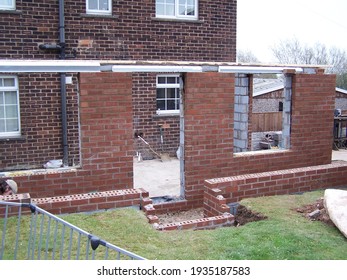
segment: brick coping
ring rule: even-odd
[[[0,178],[9,178],[25,176],[40,175],[51,174],[66,173],[71,172],[75,172],[81,167],[62,167],[60,168],[38,169],[22,170],[14,171],[10,171],[0,172]]]

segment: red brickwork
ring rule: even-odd
[[[198,74],[189,72],[186,79],[185,105],[186,103],[185,118],[185,194],[188,201],[202,200],[203,194],[203,183],[205,179],[239,175],[294,168],[327,164],[331,163],[332,131],[335,88],[335,76],[319,74],[299,74],[294,76],[293,86],[292,109],[291,149],[285,151],[233,154],[233,103],[233,74],[207,73]]]
[[[86,0],[65,0],[65,23],[66,51],[69,56],[75,51],[78,59],[155,60],[225,61],[236,61],[236,0],[199,1],[199,17],[197,21],[161,20],[155,17],[155,1],[139,1],[135,0],[127,1],[112,1],[112,15],[104,16],[86,15]],[[48,43],[58,43],[59,22],[58,17],[58,2],[54,0],[38,1],[16,1],[16,12],[1,11],[0,24],[4,27],[0,35],[0,58],[26,58],[30,59],[57,58],[57,52],[47,52],[39,50],[39,44]]]
[[[220,210],[220,204],[216,203],[221,200],[221,195],[225,200],[226,204],[239,201],[245,198],[261,196],[281,195],[301,192],[305,192],[320,189],[346,187],[347,183],[346,173],[347,171],[347,163],[342,161],[324,165],[314,166],[268,172],[257,173],[228,177],[211,179],[205,181],[204,203],[204,213],[208,216],[213,216],[225,212]]]
[[[64,169],[59,171],[49,170],[41,172],[33,171],[26,171],[13,173],[14,179],[19,183],[19,191],[29,193],[33,198],[44,197],[50,197],[92,192],[106,191],[119,189],[132,188],[133,184],[133,148],[132,107],[131,103],[132,95],[131,91],[132,85],[131,74],[111,73],[80,74],[80,117],[82,162],[81,167],[74,169]]]
[[[32,203],[49,212],[55,214],[62,214],[95,211],[134,206],[136,207],[140,207],[142,199],[148,197],[148,193],[142,189],[124,189],[126,190],[121,190],[91,193],[85,194],[79,194],[67,196],[52,197],[32,199]]]
[[[21,118],[21,136],[17,138],[4,139],[0,139],[0,170],[14,170],[42,168],[45,163],[50,160],[63,158],[62,140],[60,79],[59,74],[45,73],[41,74],[19,74],[19,95]],[[78,82],[75,75],[73,78],[73,85],[67,85],[67,100],[66,104],[67,108],[68,132],[69,166],[80,164],[79,145],[78,102],[78,94],[75,90]]]
[[[236,0],[199,1],[199,19],[194,21],[180,20],[166,20],[155,18],[155,1],[112,1],[112,15],[108,16],[86,15],[86,0],[65,0],[65,23],[66,55],[70,58],[80,59],[117,60],[236,61]],[[1,140],[0,155],[0,170],[37,168],[49,160],[62,158],[59,83],[57,75],[51,74],[20,75],[19,82],[20,86],[21,118],[23,131],[21,139]],[[38,47],[42,44],[59,44],[59,34],[58,1],[52,0],[43,1],[34,0],[29,2],[25,1],[16,1],[16,11],[0,10],[0,24],[3,28],[0,33],[0,59],[59,59],[59,52],[54,50],[42,50]],[[142,132],[145,138],[157,151],[162,149],[174,156],[179,144],[179,117],[156,117],[156,105],[155,74],[134,75],[134,132]],[[78,82],[68,86],[68,131],[69,165],[80,165],[80,157],[78,133],[78,115],[76,103],[78,99]],[[164,141],[163,148],[160,142],[159,125],[164,125]],[[44,115],[47,111],[52,115]]]
[[[219,177],[230,172],[229,166],[233,158],[233,115],[234,93],[234,74],[208,73],[187,73],[185,80],[185,90],[184,94],[185,106],[184,114],[185,122],[185,198],[189,201],[193,201],[197,200],[202,202],[203,196],[203,183],[205,179]]]

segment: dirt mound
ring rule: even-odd
[[[301,207],[294,209],[297,212],[302,214],[307,218],[313,221],[320,221],[332,226],[335,226],[333,222],[331,221],[329,216],[324,206],[324,200],[325,199],[321,198],[315,202],[311,204],[305,205]]]
[[[247,223],[252,222],[258,221],[262,220],[267,219],[267,216],[257,212],[253,212],[246,207],[242,205],[239,205],[237,208],[237,212],[235,216],[235,226],[241,226]]]

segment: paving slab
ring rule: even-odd
[[[343,190],[335,189],[326,189],[324,195],[324,205],[330,218],[338,229],[340,230],[343,235],[347,238],[347,191]]]

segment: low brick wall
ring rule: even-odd
[[[193,230],[212,229],[220,227],[230,226],[234,225],[234,216],[230,214],[230,210],[214,216],[206,217],[199,219],[195,219],[172,223],[166,224],[160,224],[160,220],[157,215],[173,212],[185,211],[200,207],[201,207],[201,204],[197,205],[194,205],[185,200],[171,202],[167,202],[158,204],[152,204],[152,200],[150,198],[146,198],[144,203],[143,210],[145,213],[150,224],[157,230],[163,231],[172,230],[182,230],[189,229]]]
[[[142,189],[125,189],[123,190],[117,190],[113,191],[99,192],[66,196],[32,199],[32,203],[53,214],[63,214],[94,211],[95,211],[134,206],[140,207],[142,199],[148,197],[148,192]]]
[[[157,224],[159,223],[154,223],[153,225],[155,229],[163,231],[176,230],[184,230],[189,229],[194,230],[213,229],[221,227],[232,226],[233,226],[235,220],[233,215],[226,213],[223,215],[198,219],[172,223],[163,225]]]
[[[141,206],[148,197],[148,192],[143,189],[126,189],[122,190],[100,192],[62,196],[43,198],[30,198],[30,194],[21,194],[2,197],[0,195],[0,200],[12,202],[31,203],[53,214],[68,214],[73,213],[95,211],[134,206],[141,208]],[[18,215],[18,209],[12,210],[10,206],[9,208],[13,215]],[[1,209],[0,214],[5,213]],[[29,210],[24,212],[29,214]]]
[[[347,187],[347,162],[337,161],[330,164],[268,172],[250,174],[206,180],[204,186],[204,211],[205,216],[213,216],[223,214],[228,207],[226,204],[239,201],[245,198],[253,197],[277,195],[282,195],[328,188],[343,187]]]

